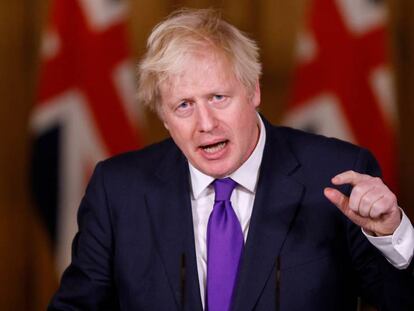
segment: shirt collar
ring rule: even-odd
[[[259,140],[254,150],[248,159],[235,171],[227,177],[230,177],[240,185],[249,191],[255,194],[259,171],[264,149],[266,137],[266,132],[262,118],[258,114],[258,120],[260,128]],[[214,180],[214,178],[203,173],[196,168],[189,162],[191,185],[193,199],[198,199],[200,196]]]

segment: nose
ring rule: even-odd
[[[206,103],[207,104],[203,104],[197,105],[197,122],[198,128],[200,132],[211,132],[217,125],[218,120],[217,119],[215,113],[211,107]]]

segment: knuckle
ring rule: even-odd
[[[375,203],[371,206],[370,210],[370,214],[371,216],[375,214],[377,211],[376,204]]]
[[[359,208],[358,212],[361,216],[365,216],[364,217],[368,215],[369,211],[370,210],[365,207],[360,207],[360,210]]]
[[[381,214],[381,209],[375,204],[374,204],[371,209],[370,214],[370,215],[372,218],[376,218],[380,216]]]
[[[373,177],[373,179],[372,180],[376,183],[381,183],[382,184],[383,183],[381,178],[379,177]]]
[[[348,205],[351,210],[355,211],[359,208],[358,207],[355,202],[355,200],[351,197],[349,201],[349,204]]]
[[[372,208],[371,209],[376,212],[382,212],[384,207],[384,203],[383,200],[379,200],[377,201],[372,204]]]
[[[365,196],[361,198],[361,203],[364,205],[369,205],[371,202],[372,201],[370,197],[366,196]]]
[[[396,200],[395,196],[386,196],[384,199],[385,203],[389,209],[393,209],[392,208],[397,206],[396,201]]]
[[[363,190],[361,186],[359,185],[355,186],[352,190],[351,195],[354,195],[352,196],[357,197],[362,196],[363,192]]]

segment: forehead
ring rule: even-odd
[[[165,94],[181,96],[181,93],[189,93],[192,91],[213,91],[218,88],[222,88],[229,87],[233,84],[238,82],[235,77],[233,67],[228,59],[223,54],[210,49],[205,51],[200,51],[189,53],[185,53],[178,62],[179,65],[169,74],[163,80],[160,85],[161,94]]]

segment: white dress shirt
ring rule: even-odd
[[[207,273],[207,245],[206,240],[208,220],[214,204],[214,190],[212,184],[214,178],[204,174],[189,163],[191,183],[191,200],[196,254],[200,291],[203,307],[204,309],[206,279]],[[266,139],[266,133],[264,125],[260,117],[258,116],[260,127],[260,134],[258,142],[253,152],[240,168],[228,176],[238,183],[231,196],[232,206],[239,221],[240,222],[245,242],[247,237],[256,191],[258,176]],[[380,237],[375,237],[365,234],[370,242],[381,251],[388,261],[396,267],[401,269],[408,266],[413,255],[414,243],[414,229],[406,215],[403,213],[402,222],[392,236]]]

